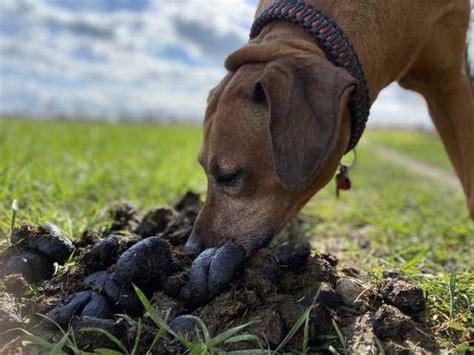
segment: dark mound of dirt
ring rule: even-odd
[[[0,327],[6,329],[19,326],[47,337],[58,339],[57,328],[35,313],[42,313],[63,327],[71,326],[81,349],[118,348],[105,334],[85,332],[85,328],[101,328],[118,338],[130,350],[140,336],[138,353],[145,353],[151,346],[153,353],[182,353],[186,351],[182,344],[169,335],[164,334],[158,343],[154,341],[160,328],[149,318],[143,318],[143,306],[134,290],[133,284],[143,291],[160,317],[166,320],[173,331],[182,334],[192,341],[198,341],[199,322],[193,316],[201,318],[214,336],[241,324],[253,322],[245,331],[255,335],[273,349],[281,343],[304,313],[308,312],[307,340],[309,345],[319,350],[333,347],[354,352],[378,351],[380,346],[390,353],[414,344],[421,349],[436,350],[436,346],[420,320],[425,306],[421,290],[396,274],[388,275],[379,289],[359,278],[340,276],[336,271],[337,259],[327,255],[312,255],[309,245],[284,243],[272,249],[263,249],[247,260],[243,248],[232,243],[206,250],[195,258],[182,249],[200,208],[199,196],[188,192],[171,207],[154,208],[141,218],[139,212],[129,204],[115,205],[110,214],[112,220],[99,231],[85,231],[80,239],[71,244],[56,228],[25,224],[15,231],[12,247],[5,250],[1,258],[1,270],[4,275],[11,275],[0,284],[0,299],[3,311],[0,315]],[[301,349],[306,334],[302,325],[289,341],[285,349]],[[255,349],[255,344],[241,342],[221,345],[225,350]],[[52,263],[64,263],[73,254],[72,262],[53,275]],[[34,293],[25,295],[25,280],[36,284]],[[341,344],[334,324],[338,324],[346,339],[345,344]]]
[[[46,223],[41,226],[34,226],[30,224],[25,224],[14,231],[11,237],[11,242],[17,249],[27,248],[31,249],[46,256],[51,262],[56,262],[60,264],[65,263],[74,251],[74,247],[71,241],[64,237],[58,227],[50,223]]]

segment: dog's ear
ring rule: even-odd
[[[269,131],[275,171],[282,185],[289,191],[300,191],[306,188],[314,179],[318,171],[335,148],[338,138],[344,108],[347,104],[349,94],[355,86],[355,81],[344,69],[338,68],[327,61],[308,56],[302,57],[296,57],[292,56],[271,61],[266,65],[261,78],[255,87],[255,91],[263,89],[269,113]]]

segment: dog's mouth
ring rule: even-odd
[[[248,248],[246,248],[247,253],[246,251],[248,257],[250,257],[254,255],[260,250],[267,247],[270,243],[274,237],[276,233],[272,232],[266,232],[266,233],[253,235],[249,238],[250,242],[250,244]]]

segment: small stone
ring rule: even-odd
[[[425,309],[425,300],[423,296],[423,292],[421,288],[408,282],[403,279],[389,279],[382,288],[382,294],[385,301],[389,304],[399,308],[403,312],[409,315],[417,314]]]
[[[361,297],[367,288],[359,281],[355,279],[351,278],[342,278],[337,281],[336,288],[336,293],[340,296],[342,301],[345,305],[350,307],[361,304],[363,299]]]

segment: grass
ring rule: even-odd
[[[73,237],[77,237],[82,230],[101,222],[108,207],[117,201],[128,200],[141,209],[168,202],[189,188],[205,193],[205,177],[195,160],[202,135],[199,127],[170,125],[162,126],[148,125],[53,122],[31,122],[19,120],[0,120],[0,236],[4,241],[9,234],[12,217],[12,200],[18,201],[17,223],[25,221],[39,222],[50,221],[57,224]],[[468,219],[463,196],[438,183],[409,173],[401,167],[380,158],[370,150],[370,146],[362,144],[358,150],[358,163],[352,174],[353,189],[336,200],[332,183],[310,202],[300,215],[306,222],[304,232],[312,238],[315,249],[337,253],[342,266],[354,266],[374,282],[381,281],[384,268],[395,268],[423,287],[428,301],[428,321],[444,350],[460,349],[469,336],[468,329],[472,327],[472,306],[474,298],[474,229]],[[371,142],[389,147],[409,156],[446,170],[451,169],[441,144],[435,135],[418,132],[397,131],[392,132],[384,131],[368,131],[365,138]]]
[[[198,127],[161,126],[100,124],[94,123],[88,124],[64,122],[51,122],[33,123],[25,121],[0,121],[0,231],[4,235],[9,227],[11,202],[18,199],[19,219],[35,222],[50,220],[76,235],[87,226],[96,222],[102,213],[113,201],[127,200],[142,208],[167,202],[190,187],[203,193],[205,186],[205,177],[195,160],[200,143],[200,131]]]
[[[364,138],[369,141],[375,144],[380,144],[398,151],[405,155],[425,162],[431,165],[447,171],[454,171],[449,161],[441,141],[436,133],[431,131],[421,130],[412,131],[400,130],[377,129],[366,133]]]

